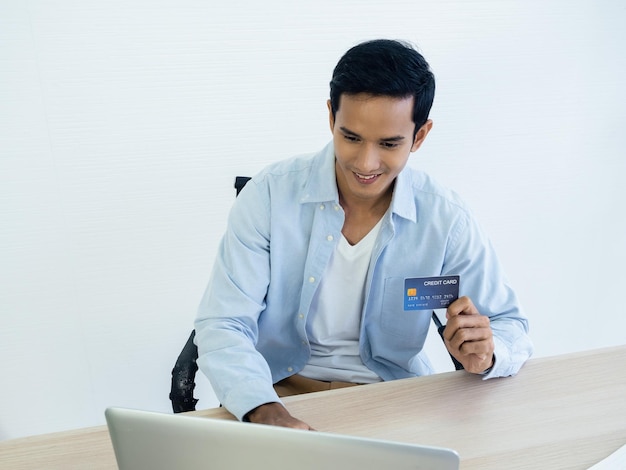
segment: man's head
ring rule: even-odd
[[[340,106],[342,95],[351,95],[364,94],[382,97],[405,98],[413,97],[413,106],[412,119],[415,124],[415,134],[425,122],[426,123],[433,102],[435,90],[435,80],[427,62],[421,54],[408,44],[399,41],[382,39],[365,42],[350,48],[337,63],[330,84],[330,108],[334,117]]]
[[[349,50],[341,59],[335,69],[331,83],[331,96],[328,101],[330,129],[333,135],[337,184],[342,205],[349,204],[361,204],[386,209],[391,200],[395,179],[405,167],[410,154],[419,148],[432,128],[432,122],[428,117],[434,94],[434,78],[424,58],[411,47],[398,41],[378,40],[364,43]]]

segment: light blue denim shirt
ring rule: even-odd
[[[200,369],[209,379],[219,401],[239,419],[252,409],[264,403],[279,401],[272,384],[301,370],[309,360],[310,352],[305,326],[313,297],[341,233],[345,215],[339,203],[335,174],[333,142],[317,154],[298,157],[271,165],[251,180],[235,200],[216,259],[209,284],[201,302],[195,325]],[[521,311],[516,295],[509,285],[490,242],[457,195],[439,185],[423,172],[407,167],[397,176],[390,210],[383,221],[370,261],[360,333],[360,355],[365,365],[385,380],[390,380],[434,373],[423,349],[432,311],[404,311],[404,278],[449,275],[460,275],[460,295],[468,295],[481,314],[489,315],[494,336],[496,364],[485,378],[515,374],[532,352],[532,344],[527,335],[527,321]]]

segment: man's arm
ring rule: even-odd
[[[228,226],[220,244],[214,264],[210,281],[200,304],[195,323],[199,368],[209,378],[218,401],[239,419],[251,409],[261,404],[280,400],[272,387],[272,376],[267,362],[255,347],[258,337],[258,318],[265,307],[264,300],[269,282],[269,231],[267,209],[263,196],[251,181],[237,198],[229,215]]]
[[[444,341],[450,353],[469,371],[475,373],[484,373],[486,378],[515,375],[532,353],[533,346],[528,334],[528,321],[522,311],[517,295],[511,287],[490,241],[473,217],[467,211],[464,217],[460,217],[456,222],[450,241],[442,274],[459,274],[462,294],[469,297],[462,297],[448,307],[447,314],[448,322],[444,331]]]

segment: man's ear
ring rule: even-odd
[[[334,128],[334,116],[332,110],[331,101],[329,100],[331,99],[327,100],[327,105],[329,113],[329,122],[331,133],[333,132]]]
[[[429,132],[431,131],[433,124],[432,120],[428,119],[421,127],[417,132],[412,146],[411,148],[411,152],[415,152],[421,146]]]

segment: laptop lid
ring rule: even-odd
[[[329,469],[354,470],[373,469],[414,470],[418,469],[441,470],[459,470],[459,457],[455,451],[448,449],[364,438],[316,431],[307,431],[264,425],[184,415],[177,415],[119,408],[108,408],[105,414],[118,465],[120,470],[150,469],[155,470],[189,470],[193,469],[216,470],[250,469],[259,470],[310,470]]]

